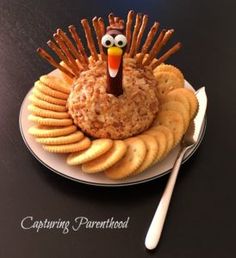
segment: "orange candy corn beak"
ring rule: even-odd
[[[117,47],[112,47],[108,48],[108,70],[109,74],[112,78],[116,77],[117,73],[118,73],[121,62],[122,54],[123,54],[123,50],[121,48]]]

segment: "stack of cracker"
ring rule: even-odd
[[[124,140],[100,139],[90,139],[78,128],[74,124],[67,111],[66,103],[70,90],[71,85],[66,80],[50,75],[41,76],[34,86],[30,98],[31,103],[28,107],[30,112],[29,119],[36,124],[29,129],[29,133],[34,136],[37,142],[41,144],[44,149],[50,152],[59,153],[69,153],[67,160],[68,165],[75,166],[81,166],[81,170],[86,173],[97,173],[104,172],[106,176],[112,179],[121,179],[141,173],[164,158],[180,141],[188,127],[190,120],[194,118],[198,108],[198,103],[194,93],[192,90],[184,88],[184,77],[179,69],[171,65],[162,64],[153,70],[158,82],[157,93],[160,97],[160,110],[157,117],[152,126],[141,134]]]
[[[69,26],[69,30],[72,40],[59,28],[53,36],[54,40],[49,40],[47,44],[61,60],[57,61],[42,48],[38,48],[38,53],[61,72],[60,78],[50,74],[41,76],[34,86],[30,98],[31,103],[28,107],[30,113],[29,118],[35,125],[29,128],[29,132],[46,151],[57,153],[68,153],[67,164],[71,166],[81,166],[81,170],[86,173],[99,173],[104,172],[107,177],[114,180],[121,179],[144,172],[149,167],[164,159],[168,154],[181,140],[188,127],[190,122],[194,117],[198,108],[197,98],[192,90],[184,88],[184,76],[178,68],[164,63],[170,56],[180,49],[181,43],[177,43],[157,58],[162,49],[171,37],[174,31],[173,29],[162,29],[158,35],[159,23],[155,22],[148,32],[143,45],[141,45],[148,19],[148,15],[136,14],[132,10],[128,13],[126,22],[112,14],[108,16],[110,26],[116,23],[126,24],[125,29],[125,34],[127,41],[126,51],[125,55],[129,58],[133,58],[140,68],[150,67],[156,79],[156,94],[160,103],[159,111],[155,120],[150,128],[138,135],[123,140],[103,139],[93,139],[85,134],[82,130],[75,125],[73,120],[68,113],[67,102],[74,80],[79,77],[82,72],[93,68],[93,62],[106,61],[106,57],[101,43],[101,39],[105,32],[105,24],[102,18],[94,17],[92,21],[94,34],[87,18],[81,21],[90,55],[87,54],[80,37],[74,25]]]

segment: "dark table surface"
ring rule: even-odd
[[[32,258],[53,257],[180,257],[235,257],[236,212],[235,203],[236,186],[235,151],[235,99],[236,89],[235,78],[236,40],[235,27],[236,23],[235,16],[236,2],[232,0],[218,1],[157,0],[149,1],[78,1],[59,1],[1,0],[0,5],[0,115],[0,173],[0,258],[28,257]],[[70,24],[79,25],[80,19],[97,15],[104,16],[112,11],[121,16],[125,16],[129,8],[149,14],[151,20],[159,20],[163,26],[176,28],[175,39],[181,40],[185,47],[169,61],[182,69],[186,77],[195,87],[206,86],[209,102],[207,131],[204,139],[196,154],[182,167],[175,190],[160,244],[155,252],[146,252],[144,245],[144,240],[147,229],[167,181],[167,176],[142,185],[114,189],[83,185],[58,176],[41,165],[26,148],[20,134],[18,123],[19,112],[23,98],[39,76],[50,71],[51,67],[34,53],[38,46],[46,47],[46,42],[58,27],[65,28]],[[76,217],[83,216],[91,220],[105,220],[112,217],[118,220],[130,219],[127,229],[119,230],[103,229],[82,229],[76,232],[71,231],[63,235],[61,230],[22,230],[21,225],[22,218],[33,216],[35,220],[72,220]]]

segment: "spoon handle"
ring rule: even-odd
[[[150,250],[154,249],[157,245],[159,241],[163,227],[167,213],[171,198],[175,184],[178,174],[182,160],[187,149],[187,148],[184,147],[179,153],[177,158],[175,162],[171,173],[169,177],[168,181],[161,199],[155,213],[147,233],[145,240],[145,244],[146,248]]]

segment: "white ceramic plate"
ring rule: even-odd
[[[52,171],[62,176],[78,182],[91,185],[102,186],[107,186],[112,187],[132,185],[137,184],[143,183],[157,178],[162,176],[168,173],[172,168],[180,147],[176,146],[163,161],[160,162],[139,175],[122,180],[116,181],[111,180],[105,177],[103,173],[95,174],[87,174],[82,172],[79,166],[71,166],[67,165],[66,160],[67,155],[50,153],[44,150],[41,145],[35,141],[34,137],[30,135],[27,131],[33,124],[32,122],[27,119],[29,113],[27,109],[29,102],[28,97],[31,91],[29,91],[24,100],[21,107],[19,119],[19,122],[21,134],[26,145],[32,154],[45,166]],[[206,126],[206,118],[201,133],[200,138],[196,146],[192,149],[187,152],[183,161],[184,162],[195,152],[203,138]],[[193,89],[193,87],[185,80],[185,87]]]

